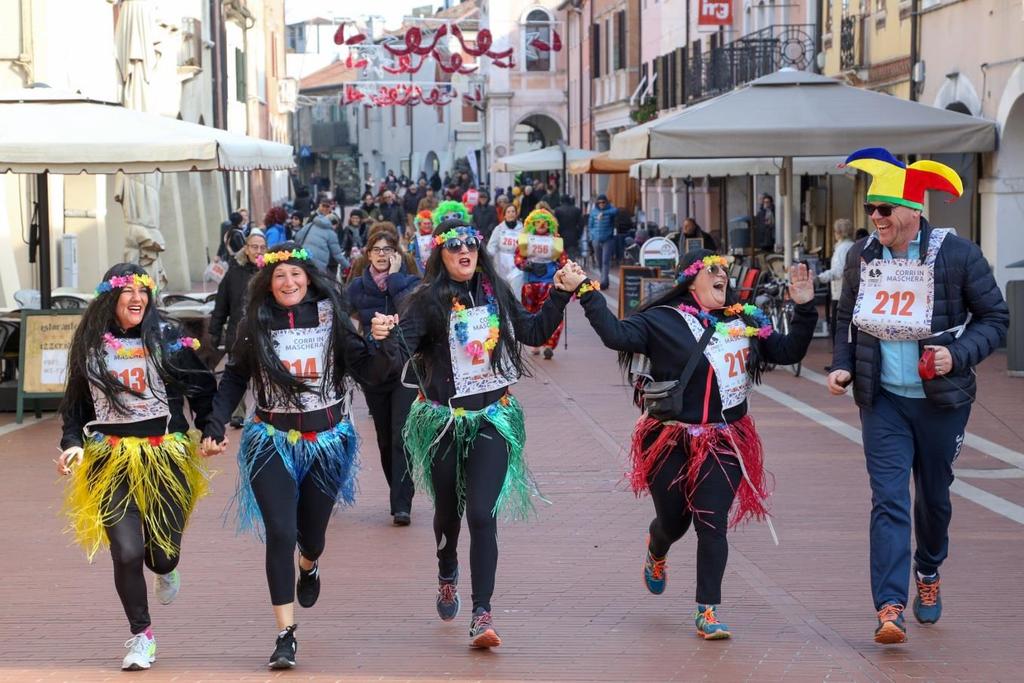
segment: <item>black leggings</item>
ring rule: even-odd
[[[721,601],[721,585],[728,558],[727,528],[729,511],[742,476],[737,457],[721,454],[716,458],[709,456],[702,465],[698,478],[699,483],[689,505],[683,490],[684,483],[671,483],[680,476],[688,457],[684,447],[678,446],[669,453],[661,467],[649,478],[649,486],[657,515],[650,524],[650,551],[657,557],[664,557],[672,544],[680,539],[687,531],[694,517],[693,510],[699,511],[694,524],[697,535],[697,570],[696,603],[718,605]]]
[[[417,390],[405,387],[398,383],[392,391],[385,393],[379,393],[372,391],[363,391],[372,417],[381,458],[382,469],[390,489],[391,515],[401,512],[410,512],[414,491],[414,487],[409,468],[408,455],[404,447],[402,431],[412,403],[417,394]]]
[[[110,544],[115,586],[133,634],[144,632],[151,624],[148,608],[147,589],[143,566],[160,575],[169,573],[176,568],[180,556],[169,556],[158,546],[152,543],[148,529],[144,527],[139,509],[129,493],[129,484],[126,480],[110,496],[108,509],[125,511],[124,515],[105,527]],[[180,549],[185,521],[185,513],[180,506],[169,502],[164,504],[163,513],[167,519],[172,543]],[[184,486],[185,481],[182,473],[176,469],[176,474]]]
[[[488,423],[483,423],[465,464],[466,488],[466,513],[470,535],[470,561],[473,608],[491,609],[490,602],[494,589],[498,555],[497,524],[493,511],[504,482],[508,465],[508,447],[502,436]],[[432,465],[431,474],[435,495],[434,528],[440,577],[451,577],[458,567],[457,546],[461,523],[457,491],[456,454],[449,432],[439,442],[437,456]]]
[[[270,447],[258,455],[252,470],[251,486],[266,529],[266,544],[265,563],[272,604],[276,606],[294,602],[295,580],[295,565],[294,552],[297,544],[301,555],[310,560],[316,561],[324,550],[326,530],[336,501],[336,492],[326,494],[315,484],[322,465],[317,461],[302,482],[297,485],[274,448]]]

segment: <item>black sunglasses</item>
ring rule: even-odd
[[[444,248],[450,252],[457,253],[461,251],[464,245],[471,253],[477,251],[479,247],[479,240],[473,236],[467,236],[464,238],[452,238],[445,241]]]
[[[890,217],[895,207],[889,204],[880,204],[864,203],[863,208],[867,216],[870,217],[877,211],[881,217]]]

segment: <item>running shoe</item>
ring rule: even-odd
[[[275,650],[271,656],[268,665],[270,669],[285,669],[294,668],[296,663],[297,642],[293,632],[297,629],[297,625],[291,625],[280,632],[276,640]]]
[[[878,612],[878,626],[875,631],[874,636],[875,642],[881,644],[900,644],[906,642],[907,636],[905,622],[903,614],[905,607],[899,604],[886,604]]]
[[[460,610],[461,601],[457,591],[458,572],[457,570],[452,578],[439,577],[439,586],[436,601],[436,606],[439,617],[444,621],[451,621],[457,616]]]
[[[648,547],[645,560],[643,567],[643,576],[645,585],[649,592],[656,595],[662,594],[665,590],[667,579],[667,557],[657,558],[651,553],[649,546],[650,540],[648,536]]]
[[[159,602],[163,605],[167,605],[173,602],[179,592],[181,583],[179,571],[176,568],[169,573],[162,575],[157,574],[154,584],[154,590]]]
[[[314,562],[313,567],[307,571],[299,567],[299,576],[296,586],[296,593],[299,604],[304,608],[311,608],[317,601],[320,593],[321,583],[318,570],[318,562]]]
[[[549,347],[545,347],[543,350],[543,355],[544,359],[549,360],[553,358],[553,350]]]
[[[912,611],[917,621],[922,624],[935,624],[941,616],[942,610],[942,604],[940,592],[940,578],[937,571],[934,576],[921,578],[915,574],[917,594],[912,604]]]
[[[475,610],[472,618],[470,630],[470,646],[476,648],[490,648],[500,646],[501,640],[493,626],[491,612],[484,610],[482,607]]]
[[[148,670],[155,661],[157,648],[155,638],[145,633],[138,633],[125,642],[124,646],[129,650],[122,663],[122,670],[129,671]]]
[[[727,625],[718,621],[716,613],[716,606],[712,605],[704,605],[698,604],[694,615],[697,635],[707,640],[727,639],[732,636]]]

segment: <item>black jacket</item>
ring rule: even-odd
[[[404,212],[400,204],[397,201],[391,204],[382,203],[379,207],[380,216],[380,220],[393,223],[401,235],[404,230],[405,224]]]
[[[971,403],[976,393],[975,366],[992,353],[1005,339],[1009,322],[1009,311],[988,264],[977,245],[951,233],[944,240],[935,260],[935,284],[932,332],[947,330],[965,322],[970,313],[971,319],[962,335],[956,339],[950,332],[917,342],[922,352],[925,344],[947,346],[953,358],[953,370],[946,375],[923,381],[925,396],[940,408],[955,408]],[[879,339],[857,329],[852,323],[853,310],[860,284],[860,264],[882,257],[882,245],[872,235],[858,241],[850,250],[844,270],[842,292],[838,307],[837,326],[832,369],[850,371],[853,376],[853,394],[857,404],[865,409],[872,406],[881,384],[881,353]],[[932,228],[922,216],[920,229],[921,259],[923,263]]]
[[[650,373],[654,381],[678,380],[698,343],[687,324],[675,309],[658,306],[619,320],[608,310],[604,296],[597,292],[589,292],[580,297],[586,316],[606,347],[614,350],[644,354],[650,361]],[[733,422],[747,414],[747,401],[722,412],[717,380],[712,366],[703,354],[684,390],[683,413],[675,419],[690,424]],[[789,336],[774,332],[765,339],[750,338],[767,362],[783,365],[795,363],[804,357],[812,337],[817,319],[817,311],[813,303],[795,306]],[[674,308],[681,299],[665,304]]]
[[[491,203],[484,205],[478,205],[473,208],[472,219],[473,226],[483,235],[485,241],[489,238],[492,231],[498,223],[498,219],[496,209]]]
[[[233,259],[227,272],[219,284],[215,300],[215,305],[210,321],[209,334],[214,347],[220,346],[221,340],[229,350],[233,345],[238,321],[244,316],[249,279],[257,272],[256,265],[249,263],[242,265]],[[227,325],[226,334],[224,331],[225,321]]]
[[[259,371],[257,355],[253,347],[253,342],[246,334],[238,334],[213,401],[213,413],[207,425],[202,429],[204,437],[210,437],[219,442],[224,438],[224,427],[247,389],[251,375]],[[320,432],[329,429],[340,422],[344,417],[335,405],[325,409],[307,413],[269,413],[257,409],[257,415],[277,429]],[[347,373],[362,382],[376,377],[376,368],[366,340],[354,332],[345,336],[346,342],[343,349],[335,349],[334,372]],[[271,330],[315,327],[320,323],[316,297],[312,293],[290,310],[271,303]],[[337,325],[339,317],[347,317],[348,311],[334,311],[334,320]]]
[[[401,370],[411,351],[417,358],[417,368],[424,381],[427,398],[445,404],[455,394],[448,336],[444,335],[439,338],[430,335],[428,323],[423,311],[409,306],[403,313],[398,327],[381,345],[379,355],[386,358],[393,374]],[[554,288],[539,313],[529,314],[516,299],[510,315],[516,341],[531,346],[540,346],[549,338],[563,318],[563,312],[571,294]],[[495,402],[505,393],[505,389],[498,389],[486,393],[454,399],[451,405],[469,410],[479,410]],[[473,300],[479,303],[485,300],[477,278],[474,278]],[[411,368],[404,379],[411,384],[416,379]],[[469,298],[464,296],[465,303],[470,303]]]
[[[403,272],[389,274],[387,281],[387,290],[381,291],[373,279],[369,266],[359,276],[354,278],[348,287],[347,293],[350,304],[357,313],[361,325],[364,332],[369,330],[370,322],[376,312],[389,315],[397,314],[399,302],[420,282],[420,277]]]
[[[582,213],[580,209],[574,205],[570,204],[560,204],[554,211],[555,218],[558,222],[558,231],[564,242],[567,247],[574,247],[578,244],[582,231]]]
[[[192,348],[183,348],[173,354],[173,366],[181,371],[174,373],[174,378],[182,385],[188,387],[188,404],[195,427],[200,430],[205,429],[211,416],[214,395],[216,391],[216,379]],[[138,422],[92,426],[94,431],[112,436],[133,436],[138,437],[159,436],[168,433],[184,433],[191,429],[184,410],[185,395],[173,386],[166,386],[170,419],[156,418]],[[61,449],[83,446],[83,427],[96,418],[92,399],[70,405],[66,401],[61,407],[61,415],[63,422]],[[124,332],[112,326],[110,332],[119,337],[130,338],[140,338],[140,329],[136,327]],[[89,393],[88,378],[72,373],[68,377],[69,388],[72,383],[82,383],[83,394]],[[174,339],[181,336],[181,331],[174,326],[167,326],[167,339]]]

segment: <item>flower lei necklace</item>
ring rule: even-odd
[[[130,349],[124,346],[124,344],[111,333],[107,332],[103,336],[106,347],[113,351],[116,357],[122,359],[138,358],[145,357],[146,353],[145,347],[132,348]],[[184,348],[190,348],[197,351],[201,345],[198,339],[189,337],[182,337],[168,345],[169,351],[176,352]]]
[[[485,277],[482,281],[482,288],[486,297],[489,329],[487,338],[482,342],[478,340],[469,341],[468,324],[469,314],[466,306],[459,301],[456,296],[452,301],[452,310],[456,315],[455,331],[458,342],[475,361],[482,359],[485,353],[492,352],[498,343],[500,322],[497,304],[491,284]]]
[[[736,303],[723,309],[723,313],[727,316],[740,315],[745,315],[753,318],[759,327],[754,327],[748,325],[741,329],[720,321],[714,316],[707,312],[685,304],[679,304],[678,309],[683,312],[694,316],[710,325],[714,326],[717,334],[730,337],[753,337],[766,338],[772,334],[773,329],[769,318],[757,307],[753,305]]]

